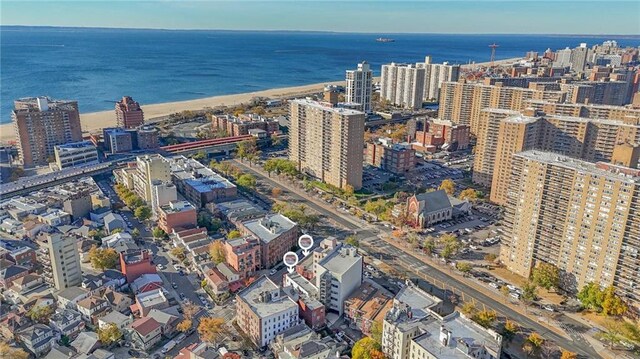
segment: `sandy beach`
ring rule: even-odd
[[[267,90],[231,95],[226,95],[183,101],[144,105],[141,106],[144,111],[145,119],[151,121],[156,118],[187,110],[200,110],[206,107],[227,106],[232,106],[247,102],[256,97],[281,98],[315,93],[322,91],[325,85],[344,85],[344,81],[335,81],[292,87],[271,89]],[[106,127],[115,126],[116,122],[114,110],[104,111],[80,114],[82,128],[84,133],[91,133]],[[15,140],[15,134],[11,123],[0,125],[0,143],[6,143]],[[82,104],[79,104],[81,109]]]
[[[299,86],[273,89],[239,94],[216,96],[206,98],[156,104],[141,105],[144,111],[145,119],[152,124],[154,118],[160,118],[175,113],[187,110],[200,110],[207,107],[226,106],[232,106],[247,102],[256,97],[265,97],[275,99],[296,96],[302,96],[322,91],[325,85],[344,85],[344,80],[339,81],[328,82]],[[82,128],[84,133],[89,133],[94,132],[106,127],[115,126],[115,114],[114,110],[108,110],[99,112],[85,113],[81,113],[80,116]],[[15,140],[15,134],[11,123],[0,125],[0,143],[5,144]],[[519,58],[499,60],[495,62],[497,65],[511,63],[521,59]],[[473,68],[490,64],[488,63],[480,63],[463,65],[464,68]],[[376,82],[380,80],[377,76],[374,80]],[[79,104],[81,109],[83,104]]]

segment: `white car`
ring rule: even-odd
[[[515,285],[509,284],[508,283],[507,288],[511,291],[517,291],[518,289]]]
[[[493,282],[492,282],[488,285],[491,287],[497,289],[499,289],[499,285],[497,283]]]
[[[165,267],[161,264],[157,264],[156,267],[158,270],[163,270],[164,268]]]
[[[270,276],[271,274],[271,276],[276,274],[277,272],[277,270],[275,269],[271,269],[269,273]]]
[[[520,299],[520,295],[519,294],[515,292],[511,292],[510,295],[512,297],[516,299]]]

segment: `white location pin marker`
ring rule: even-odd
[[[304,251],[302,252],[305,257],[309,254],[309,249],[313,248],[314,241],[312,237],[310,235],[305,234],[301,236],[300,235],[298,242],[298,246]]]
[[[288,267],[288,272],[293,274],[294,268],[297,264],[299,260],[298,255],[294,252],[288,251],[290,252],[285,253],[283,257],[283,261],[286,266]]]

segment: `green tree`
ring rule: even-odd
[[[354,236],[352,235],[349,236],[345,238],[345,243],[352,246],[357,248],[358,247],[360,246],[359,240]]]
[[[621,342],[623,339],[623,327],[621,321],[617,320],[608,320],[604,323],[605,331],[599,334],[600,338],[604,341],[609,343],[610,348],[613,348],[614,345]]]
[[[134,228],[131,233],[133,239],[135,240],[140,239],[141,234],[138,228]]]
[[[602,306],[602,313],[607,316],[620,316],[626,313],[627,309],[627,306],[620,297],[615,294],[615,290],[613,286],[609,286],[603,291],[601,308]]]
[[[185,249],[182,247],[175,247],[170,250],[170,254],[182,261],[183,260],[186,258],[185,253]]]
[[[241,236],[241,232],[237,230],[231,230],[227,235],[227,239],[231,239],[240,238]]]
[[[525,301],[525,304],[529,304],[537,299],[537,294],[538,288],[536,284],[530,281],[528,281],[523,285],[521,298],[524,303]]]
[[[372,339],[373,339],[379,344],[381,344],[382,335],[382,331],[383,327],[382,323],[378,321],[374,321],[371,326],[370,330]]]
[[[434,238],[430,236],[429,236],[423,241],[422,246],[423,244],[423,251],[424,253],[429,255],[432,254],[436,247]]]
[[[560,277],[560,273],[558,267],[549,263],[541,262],[532,270],[531,280],[539,286],[548,290],[552,288],[557,288],[559,284]]]
[[[443,190],[449,195],[453,195],[455,192],[455,183],[450,179],[447,179],[443,180],[438,188],[439,190]]]
[[[98,337],[100,341],[103,345],[108,346],[116,342],[122,338],[123,334],[115,323],[110,323],[97,330]]]
[[[278,163],[276,159],[269,159],[265,161],[263,165],[263,170],[267,172],[269,177],[270,177],[272,172],[276,171],[278,167]]]
[[[207,156],[207,155],[204,151],[200,151],[198,152],[191,157],[194,159],[200,161],[200,160],[204,160]],[[207,134],[203,132],[202,134],[203,134],[201,138],[205,139],[209,137],[209,134]],[[197,133],[200,134],[201,132]]]
[[[152,236],[156,239],[165,239],[167,236],[166,232],[160,228],[159,227],[155,227],[152,232]]]
[[[34,305],[26,314],[30,319],[36,322],[47,324],[49,323],[49,319],[53,313],[53,309],[47,305]]]
[[[151,209],[147,206],[140,206],[135,209],[134,213],[135,217],[144,222],[150,218],[152,214]]]
[[[247,189],[251,189],[251,190],[255,189],[257,181],[256,180],[254,176],[250,174],[242,174],[237,180],[237,184],[242,187]]]
[[[370,337],[364,337],[355,343],[352,349],[351,354],[351,359],[374,359],[377,354],[381,349],[380,344]]]
[[[119,254],[112,248],[97,248],[94,244],[91,248],[89,252],[89,259],[93,267],[100,270],[111,269],[116,268],[119,261]]]
[[[211,258],[211,259],[216,265],[218,264],[226,261],[226,251],[223,242],[219,240],[216,240],[211,243],[209,247],[209,254]]]
[[[460,271],[464,273],[466,273],[470,272],[473,268],[473,267],[470,263],[466,262],[462,262],[460,261],[456,263],[456,268]]]
[[[386,212],[387,210],[387,203],[386,201],[382,199],[378,199],[378,200],[371,201],[371,200],[366,203],[365,202],[364,209],[365,211],[375,215],[376,219],[377,220],[379,216]]]
[[[237,146],[237,150],[236,155],[242,160],[247,159],[258,151],[257,147],[257,143],[255,138],[252,138],[252,139],[240,142]]]
[[[452,258],[453,256],[457,254],[461,247],[460,243],[455,236],[447,234],[440,237],[440,241],[444,246],[440,254],[443,258],[448,259]]]
[[[594,310],[598,312],[602,310],[602,303],[604,299],[604,294],[598,285],[592,282],[591,282],[582,287],[582,288],[577,295],[577,297],[580,301],[583,307],[585,308]]]

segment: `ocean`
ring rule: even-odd
[[[489,61],[490,53],[489,44],[498,43],[496,59],[519,57],[531,50],[542,52],[548,48],[559,49],[578,46],[582,41],[592,45],[610,39],[618,40],[621,45],[640,46],[640,37],[602,36],[530,35],[380,34],[313,32],[196,31],[34,27],[2,26],[0,30],[1,78],[0,124],[9,122],[14,98],[45,95],[58,99],[78,100],[81,113],[113,109],[114,101],[127,94],[143,104],[160,103],[338,80],[344,78],[344,72],[366,59],[378,74],[382,64],[390,62],[421,62],[426,55],[432,55],[434,62],[464,63]],[[395,42],[383,43],[374,41],[379,37],[394,38]]]

